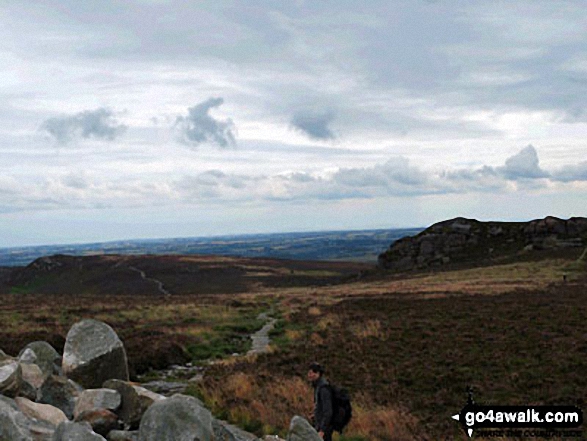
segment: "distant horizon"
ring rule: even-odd
[[[421,226],[416,226],[412,227],[393,227],[387,228],[383,227],[356,229],[332,229],[310,230],[288,231],[236,233],[184,236],[154,237],[121,238],[117,239],[99,240],[93,240],[77,242],[69,242],[63,243],[59,242],[53,243],[43,243],[28,245],[0,246],[0,250],[5,250],[27,248],[58,247],[110,244],[124,242],[159,241],[171,240],[192,239],[212,239],[219,238],[264,236],[268,236],[304,234],[337,233],[350,232],[362,232],[385,231],[423,229],[428,228]]]
[[[297,230],[245,232],[189,235],[161,236],[153,237],[132,237],[116,238],[101,240],[84,240],[68,242],[48,242],[29,244],[4,246],[0,244],[0,250],[43,247],[58,247],[107,244],[123,242],[158,241],[185,239],[207,239],[236,237],[265,236],[295,234],[316,234],[332,232],[351,232],[374,231],[385,231],[402,230],[419,229],[423,230],[436,223],[459,218],[473,219],[482,222],[528,222],[549,217],[553,217],[566,220],[576,217],[587,217],[587,216],[572,215],[565,217],[550,215],[524,219],[488,219],[464,216],[455,216],[438,220],[427,225],[413,226],[399,226],[385,227],[379,226],[363,228],[334,228]]]

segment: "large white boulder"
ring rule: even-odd
[[[126,353],[122,342],[112,328],[106,323],[91,319],[87,319],[73,325],[67,335],[62,362],[63,374],[75,381],[85,388],[99,388],[107,380],[112,379],[129,380],[129,373]]]

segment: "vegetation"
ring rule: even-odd
[[[305,378],[309,361],[320,360],[327,368],[327,377],[350,390],[356,412],[346,434],[338,441],[366,441],[466,439],[459,425],[449,418],[466,404],[466,386],[473,386],[476,402],[490,404],[574,404],[585,409],[587,393],[587,350],[584,327],[587,317],[585,265],[577,266],[582,249],[566,253],[540,254],[522,261],[442,272],[423,272],[399,275],[373,274],[342,284],[320,286],[323,268],[303,285],[267,284],[239,294],[132,295],[98,296],[85,293],[63,296],[17,292],[2,294],[0,305],[0,348],[15,355],[29,341],[44,339],[61,351],[68,328],[79,319],[91,317],[110,323],[124,341],[134,375],[188,361],[221,360],[207,367],[203,382],[190,385],[188,392],[203,399],[216,415],[255,433],[285,435],[293,414],[308,415],[312,405],[312,391]],[[251,343],[248,336],[263,325],[257,314],[269,311],[279,320],[272,333],[272,352],[255,356],[229,357],[234,353],[244,354]],[[257,268],[248,260],[246,272],[255,273],[268,272],[290,278],[290,271],[263,261]]]

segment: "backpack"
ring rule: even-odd
[[[333,385],[329,384],[330,392],[331,390],[333,413],[332,422],[332,426],[335,431],[342,433],[344,428],[347,426],[352,417],[352,407],[350,401],[350,396],[347,390]]]

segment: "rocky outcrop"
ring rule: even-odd
[[[401,239],[392,244],[390,248],[379,256],[378,263],[381,268],[402,271],[442,266],[453,263],[478,262],[510,256],[529,251],[562,248],[587,246],[587,218],[573,218],[566,220],[550,217],[529,222],[482,222],[472,219],[458,218],[437,223],[415,236]]]
[[[75,324],[67,334],[62,365],[64,374],[86,388],[100,388],[105,381],[112,379],[129,380],[129,373],[126,353],[123,344],[111,327],[103,322],[87,319]]]

